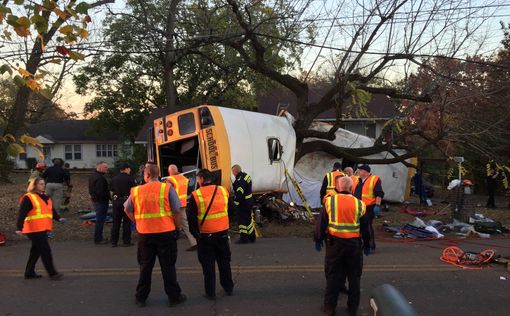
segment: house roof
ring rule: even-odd
[[[33,137],[41,136],[55,143],[72,142],[79,142],[83,143],[100,142],[113,141],[118,142],[120,141],[120,137],[119,133],[100,131],[94,128],[91,120],[49,120],[29,125],[24,131]]]
[[[396,115],[396,107],[389,97],[383,94],[372,94],[372,100],[365,106],[369,117],[361,115],[357,108],[352,108],[344,110],[344,120],[357,120],[361,119],[380,120],[388,120]],[[266,93],[257,95],[257,103],[259,112],[276,115],[280,106],[287,106],[286,110],[291,114],[295,116],[297,115],[297,108],[296,106],[297,100],[294,94],[290,91],[272,90]],[[318,102],[325,92],[325,89],[311,89],[309,93],[309,102],[312,103]],[[323,120],[333,120],[336,118],[334,109],[330,109],[320,114],[316,119]]]

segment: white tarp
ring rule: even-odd
[[[340,160],[324,152],[314,152],[303,156],[295,166],[293,174],[300,186],[308,202],[312,208],[320,207],[321,203],[320,198],[320,190],[325,174],[331,170],[334,163]],[[388,165],[370,165],[373,174],[377,175],[381,178],[383,189],[385,193],[384,200],[395,202],[404,202],[406,189],[408,178],[408,168],[400,163]],[[351,148],[359,148],[370,147],[374,144],[374,140],[368,137],[353,133],[343,129],[339,129],[336,133],[336,138],[333,142],[336,146]],[[295,189],[289,180],[289,194],[284,194],[284,200],[288,202],[293,201],[301,206],[302,203]],[[327,131],[330,127],[330,125],[322,123],[316,123],[313,127],[314,130]],[[365,158],[376,158],[380,159],[393,157],[387,153],[374,154]],[[308,139],[306,141],[316,140],[314,139]]]

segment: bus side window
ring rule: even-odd
[[[279,141],[279,139],[275,138],[270,138],[266,141],[268,142],[268,147],[269,159],[271,163],[280,161],[281,159],[282,151],[282,147]]]

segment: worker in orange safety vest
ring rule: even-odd
[[[352,190],[352,180],[348,177],[336,177],[336,193],[325,198],[324,208],[321,212],[314,237],[317,252],[321,250],[325,240],[326,244],[325,271],[327,283],[324,299],[323,311],[328,315],[334,315],[339,295],[345,288],[345,279],[347,278],[349,285],[347,305],[349,315],[356,315],[360,300],[360,281],[363,263],[362,252],[361,223],[366,211],[365,204],[351,194]]]
[[[202,266],[204,278],[205,297],[209,299],[214,299],[216,295],[215,288],[216,277],[215,276],[215,263],[217,263],[220,277],[220,283],[227,296],[233,295],[234,282],[233,283],[230,263],[231,259],[230,242],[230,238],[228,234],[229,225],[228,208],[228,192],[224,187],[212,184],[213,176],[209,170],[203,169],[197,173],[197,181],[199,188],[193,192],[187,208],[188,218],[191,232],[196,238],[198,242],[198,258]]]
[[[20,208],[18,213],[17,228],[16,233],[19,235],[25,235],[31,240],[32,244],[29,257],[24,274],[25,279],[37,279],[43,277],[35,273],[35,266],[40,256],[44,266],[52,280],[59,280],[63,277],[63,273],[58,273],[53,264],[53,259],[47,233],[52,230],[52,221],[56,220],[63,223],[65,219],[60,217],[53,207],[52,199],[45,193],[45,180],[40,177],[36,177],[29,182],[27,193],[20,199]]]
[[[382,187],[381,179],[377,176],[371,174],[371,168],[367,165],[363,165],[357,168],[359,175],[359,181],[353,193],[357,198],[362,200],[367,205],[367,217],[368,225],[366,226],[369,230],[369,234],[364,234],[364,240],[365,244],[369,244],[371,252],[374,252],[376,247],[375,240],[375,236],[373,226],[373,221],[375,217],[380,215],[381,209],[380,207],[384,194]]]
[[[139,234],[137,259],[140,266],[140,276],[136,290],[135,303],[140,307],[144,307],[151,288],[151,276],[156,257],[158,257],[164,282],[164,288],[169,300],[169,306],[174,306],[183,303],[187,298],[182,293],[176,278],[177,241],[181,215],[181,206],[177,194],[171,185],[159,181],[159,169],[157,165],[147,164],[144,170],[144,176],[145,184],[131,188],[131,194],[124,204],[125,212],[131,220],[136,223],[136,228]]]

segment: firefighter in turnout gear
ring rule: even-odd
[[[216,288],[215,263],[217,263],[220,277],[220,283],[227,296],[233,295],[234,284],[232,278],[230,263],[231,259],[230,242],[230,238],[228,234],[229,225],[228,208],[228,192],[224,187],[212,184],[213,176],[209,170],[205,169],[198,172],[197,177],[197,181],[199,188],[193,192],[187,208],[187,213],[190,231],[195,237],[198,242],[198,258],[203,270],[205,291],[205,297],[209,299],[214,299],[216,295]]]
[[[236,216],[239,228],[240,238],[236,243],[242,244],[256,241],[255,223],[252,218],[253,197],[252,196],[252,184],[251,177],[242,171],[240,165],[234,165],[232,168],[232,172],[235,178],[233,184],[234,200],[234,204],[236,207]]]
[[[345,176],[345,175],[342,171],[340,162],[335,162],[333,166],[333,170],[330,172],[328,172],[324,178],[321,188],[320,193],[320,200],[324,202],[324,198],[330,194],[334,194],[335,192],[335,179],[339,176]]]
[[[344,288],[344,284],[346,277],[349,283],[347,306],[349,315],[356,315],[360,301],[360,280],[363,268],[361,223],[366,211],[365,204],[351,194],[352,190],[352,178],[337,176],[336,181],[336,193],[326,197],[324,203],[325,207],[321,212],[314,237],[317,252],[322,249],[324,241],[326,242],[325,273],[327,282],[324,300],[323,311],[328,315],[334,315],[339,295]]]

